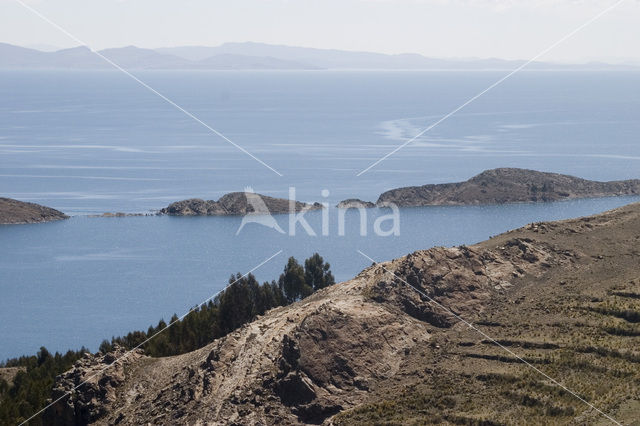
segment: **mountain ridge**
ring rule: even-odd
[[[98,53],[123,68],[128,69],[187,70],[226,70],[241,69],[252,70],[286,69],[312,70],[318,67],[290,60],[286,60],[265,56],[251,56],[235,54],[213,55],[199,61],[193,61],[171,54],[160,53],[152,49],[146,49],[133,46],[128,46],[120,48],[111,48],[98,51]],[[86,47],[82,46],[50,52],[42,52],[37,50],[0,43],[0,69],[110,69],[114,66]]]
[[[318,70],[322,69],[441,70],[513,70],[527,61],[521,60],[508,60],[492,58],[482,59],[451,59],[431,58],[413,53],[391,54],[311,48],[247,42],[243,43],[226,43],[216,47],[196,46],[183,46],[152,49],[129,46],[99,50],[98,52],[124,68],[131,69],[204,70]],[[85,46],[53,51],[41,51],[0,42],[0,69],[108,69],[114,67]],[[531,69],[583,70],[606,69],[617,70],[638,69],[631,65],[598,63],[564,64],[533,62],[527,66]]]

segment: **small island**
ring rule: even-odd
[[[287,199],[275,198],[251,192],[234,192],[225,195],[217,201],[211,200],[205,200],[196,198],[175,202],[160,210],[158,214],[162,215],[183,216],[225,216],[255,214],[283,214],[290,213],[290,205],[291,201]],[[315,210],[323,208],[320,203],[315,203],[311,204],[295,201],[294,202],[295,213],[305,210]]]
[[[57,210],[48,207],[33,203],[20,201],[13,199],[0,197],[0,224],[23,224],[47,222],[65,219],[70,217]]]
[[[339,202],[336,207],[340,209],[359,208],[372,208],[376,206],[375,204],[369,201],[365,201],[354,198],[349,199],[345,200]]]
[[[353,199],[346,200],[338,204],[338,207],[346,208],[363,206],[382,207],[392,203],[399,207],[506,204],[511,203],[536,202],[547,202],[572,199],[632,195],[640,195],[640,179],[604,182],[593,181],[567,175],[515,168],[498,168],[485,171],[464,182],[405,187],[390,190],[382,193],[375,204],[358,200],[359,205],[351,205]]]

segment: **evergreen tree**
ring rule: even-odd
[[[316,291],[329,286],[335,284],[335,280],[330,270],[330,264],[324,262],[324,260],[318,253],[314,253],[311,257],[305,260],[305,270],[304,275],[306,284],[312,287],[314,291]]]
[[[216,299],[220,313],[220,323],[222,331],[226,334],[238,328],[252,318],[253,314],[253,310],[251,294],[251,287],[255,280],[252,274],[244,278],[238,273],[234,278],[233,274],[229,280],[229,286]]]
[[[285,266],[284,270],[279,279],[279,286],[283,291],[288,302],[291,303],[306,297],[312,293],[313,289],[305,281],[304,270],[294,257],[290,257],[286,266]]]

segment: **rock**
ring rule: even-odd
[[[68,216],[57,210],[33,203],[25,202],[7,198],[0,198],[0,224],[21,224],[46,222],[59,220],[68,218]]]
[[[0,381],[4,381],[8,383],[7,384],[11,385],[12,384],[15,377],[19,372],[26,371],[26,367],[0,367]]]
[[[93,355],[88,353],[75,363],[72,369],[57,377],[52,390],[51,397],[53,405],[43,412],[43,423],[55,426],[86,424],[92,423],[101,418],[108,412],[110,407],[117,399],[116,390],[126,379],[125,368],[143,357],[141,349],[129,352],[120,346],[116,345],[113,351],[103,355]],[[118,422],[122,421],[119,415]]]
[[[306,377],[298,372],[290,372],[276,383],[276,391],[283,403],[288,406],[308,403],[315,399],[316,397],[311,381]]]

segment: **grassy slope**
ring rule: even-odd
[[[639,424],[640,414],[640,205],[636,204],[599,216],[537,226],[510,232],[480,244],[483,248],[498,249],[514,237],[527,238],[578,253],[566,267],[554,268],[537,278],[526,275],[511,281],[514,285],[501,297],[492,299],[480,315],[472,319],[478,328],[606,413],[625,424]],[[470,424],[612,424],[605,417],[470,328],[459,324],[450,329],[436,330],[431,344],[406,364],[402,373],[378,389],[372,403],[365,404],[338,415],[334,420],[337,424],[427,424],[435,423]]]

